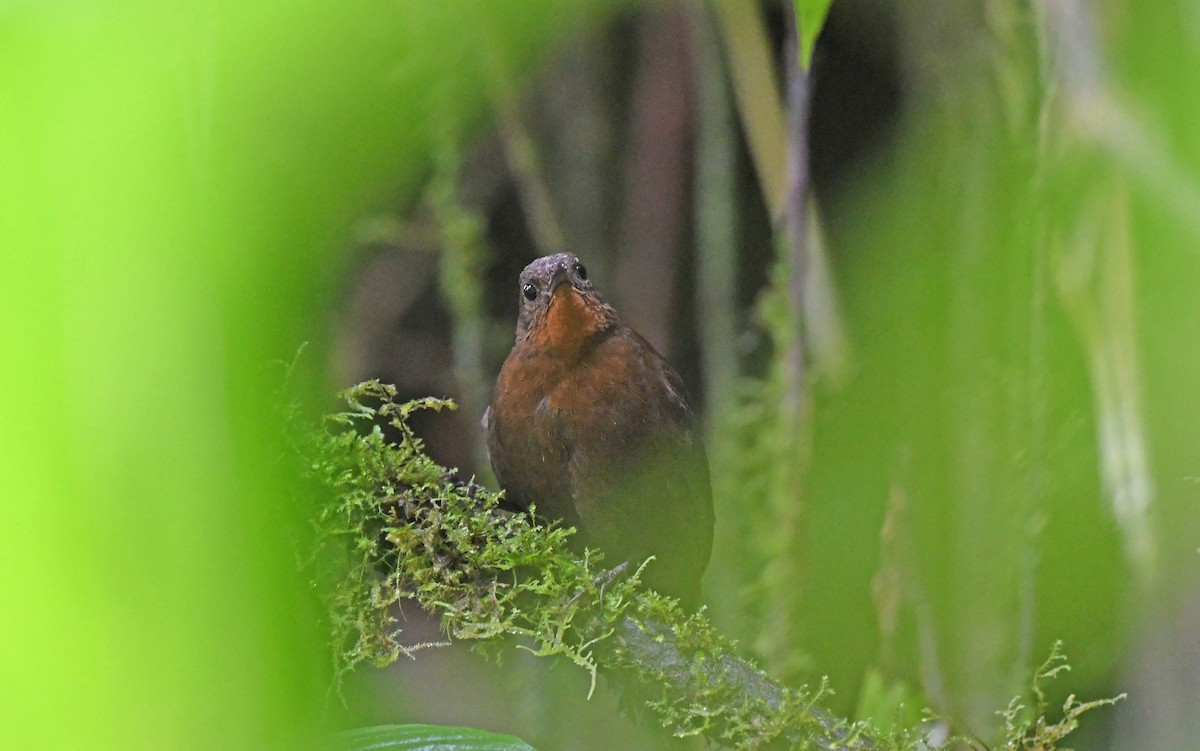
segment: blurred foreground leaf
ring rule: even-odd
[[[384,725],[354,729],[331,736],[329,747],[330,751],[366,751],[370,749],[387,749],[391,751],[534,751],[533,747],[514,736],[494,733],[473,728],[420,724]]]
[[[461,5],[412,0],[326,4],[163,3],[114,0],[102,3],[5,3],[0,18],[0,359],[0,523],[7,535],[0,587],[0,745],[6,748],[173,748],[282,748],[311,737],[324,684],[313,606],[294,565],[294,543],[310,509],[288,504],[273,413],[279,373],[266,365],[323,329],[328,297],[355,217],[416,193],[435,138],[463,138],[488,112],[480,50],[523,76],[547,44],[580,24],[603,4],[544,0]]]

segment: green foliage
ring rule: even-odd
[[[419,724],[387,725],[359,728],[339,733],[331,737],[328,747],[331,751],[365,751],[377,749],[387,749],[391,751],[534,751],[533,747],[516,737],[472,728]]]
[[[320,719],[320,651],[303,584],[289,557],[296,527],[310,518],[310,508],[283,505],[287,485],[272,414],[277,378],[264,363],[286,355],[295,341],[329,329],[328,303],[353,220],[373,207],[395,205],[418,190],[438,131],[476,126],[486,109],[481,50],[522,79],[547,44],[613,4],[588,0],[500,0],[472,5],[419,1],[258,4],[216,1],[168,6],[152,0],[109,0],[99,3],[5,3],[0,14],[0,249],[0,326],[5,356],[0,372],[0,497],[4,498],[5,562],[1,568],[0,745],[6,748],[293,748]]]
[[[824,25],[832,0],[795,0],[794,9],[800,44],[798,52],[801,68],[805,70],[809,68],[815,43]]]
[[[855,714],[859,719],[868,719],[879,728],[887,730],[897,727],[910,727],[918,725],[922,719],[924,708],[924,700],[906,684],[901,682],[887,682],[882,673],[877,669],[870,669],[866,676],[859,694],[858,705]]]

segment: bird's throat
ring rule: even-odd
[[[544,320],[532,333],[536,343],[540,347],[554,351],[561,357],[578,357],[593,339],[607,329],[607,319],[601,306],[589,301],[582,293],[569,283],[563,283],[554,289]]]

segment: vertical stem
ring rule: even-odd
[[[776,279],[778,293],[783,297],[785,313],[774,334],[777,349],[775,366],[781,404],[776,440],[780,449],[776,483],[770,498],[767,547],[772,555],[762,575],[766,597],[762,649],[772,669],[786,675],[795,668],[794,657],[803,587],[803,563],[806,558],[803,484],[810,452],[809,394],[803,317],[808,267],[807,236],[809,177],[807,145],[808,95],[808,73],[799,65],[797,28],[794,13],[788,13],[788,39],[784,58],[787,81],[787,164],[785,189],[776,235],[781,270],[786,271],[786,277]]]
[[[543,178],[552,197],[562,233],[572,251],[586,263],[591,273],[599,280],[611,280],[615,240],[614,221],[613,165],[616,160],[617,103],[610,88],[617,77],[611,73],[615,65],[611,36],[602,28],[585,33],[567,49],[553,74],[540,83],[539,104],[534,115],[540,132],[547,135],[539,141]]]
[[[765,26],[757,4],[751,0],[716,0],[714,6],[720,21],[719,27],[723,39],[735,96],[752,158],[771,217],[780,216],[784,191],[784,146],[786,139],[779,87],[772,62]]]
[[[845,380],[851,354],[822,237],[815,201],[809,189],[807,138],[810,77],[795,54],[786,61],[788,112],[784,111],[778,80],[772,63],[767,35],[759,9],[750,0],[716,0],[713,5],[718,21],[739,116],[767,208],[779,232],[788,231],[789,193],[792,184],[801,186],[808,215],[800,214],[796,229],[804,231],[800,246],[788,246],[804,252],[799,264],[792,267],[803,289],[790,302],[803,305],[807,356],[813,361],[808,369],[837,384]],[[800,170],[791,168],[789,146],[796,144],[797,125],[802,148]],[[789,24],[795,29],[796,15],[794,4],[787,15]],[[791,49],[796,49],[794,35]]]
[[[688,18],[682,9],[663,9],[648,13],[639,20],[624,179],[625,187],[616,274],[615,303],[625,319],[670,360],[676,355],[672,319],[682,244],[687,228],[691,91],[691,76],[688,43]]]
[[[500,120],[500,133],[507,163],[517,184],[521,199],[520,203],[529,230],[539,254],[547,255],[564,251],[566,243],[550,195],[542,176],[541,164],[536,143],[521,120],[518,110],[518,100],[511,73],[503,56],[496,51],[490,36],[485,35],[487,68],[490,72],[489,91],[492,104]]]
[[[502,96],[497,98],[496,105],[501,123],[500,131],[507,163],[517,183],[521,198],[521,205],[529,230],[539,254],[548,255],[561,252],[565,249],[566,243],[555,214],[549,192],[542,178],[540,162],[535,142],[521,121],[515,105],[510,99]]]
[[[718,412],[731,393],[738,372],[736,347],[737,205],[735,190],[736,145],[730,98],[712,18],[702,5],[697,4],[693,24],[695,59],[696,113],[694,210],[696,227],[699,324],[701,329],[703,373],[709,427],[716,425]]]
[[[473,425],[482,416],[490,387],[483,363],[484,312],[482,271],[485,267],[486,251],[481,219],[462,205],[458,185],[461,168],[461,156],[458,143],[443,143],[436,156],[435,172],[429,190],[429,203],[436,218],[441,244],[439,282],[453,320],[452,346],[455,378],[458,384],[462,409]],[[472,453],[476,467],[483,468],[488,465],[483,430],[473,430]]]
[[[808,143],[808,123],[810,96],[809,73],[799,63],[799,32],[796,13],[786,13],[788,20],[788,34],[785,58],[787,81],[787,135],[788,139],[786,185],[783,220],[789,272],[787,291],[788,307],[797,322],[785,358],[787,385],[785,409],[801,424],[805,421],[805,404],[808,378],[805,348],[805,328],[802,317],[805,309],[808,266],[808,204],[810,191]]]
[[[1057,220],[1064,226],[1074,220],[1078,225],[1055,228],[1076,234],[1075,246],[1056,260],[1060,298],[1089,354],[1096,412],[1098,449],[1102,479],[1113,513],[1124,535],[1127,557],[1144,580],[1154,579],[1156,546],[1149,516],[1156,489],[1149,472],[1139,381],[1133,295],[1132,242],[1127,224],[1128,200],[1122,182],[1116,178],[1108,188],[1092,188],[1091,199],[1101,208]],[[1122,119],[1120,113],[1099,104],[1112,101],[1090,7],[1078,0],[1043,4],[1041,20],[1053,78],[1060,100],[1046,103],[1055,106],[1047,115],[1077,127],[1067,133],[1084,136],[1083,142],[1045,143],[1042,148],[1093,147],[1112,150],[1115,161],[1123,167],[1121,149],[1113,150],[1113,138],[1124,132],[1136,141],[1136,131],[1112,130]],[[1138,170],[1128,170],[1132,177],[1139,177]]]

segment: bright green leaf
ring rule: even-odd
[[[802,69],[807,70],[810,66],[812,54],[816,40],[824,25],[832,0],[795,0],[794,5],[798,35],[800,43],[799,60]]]

